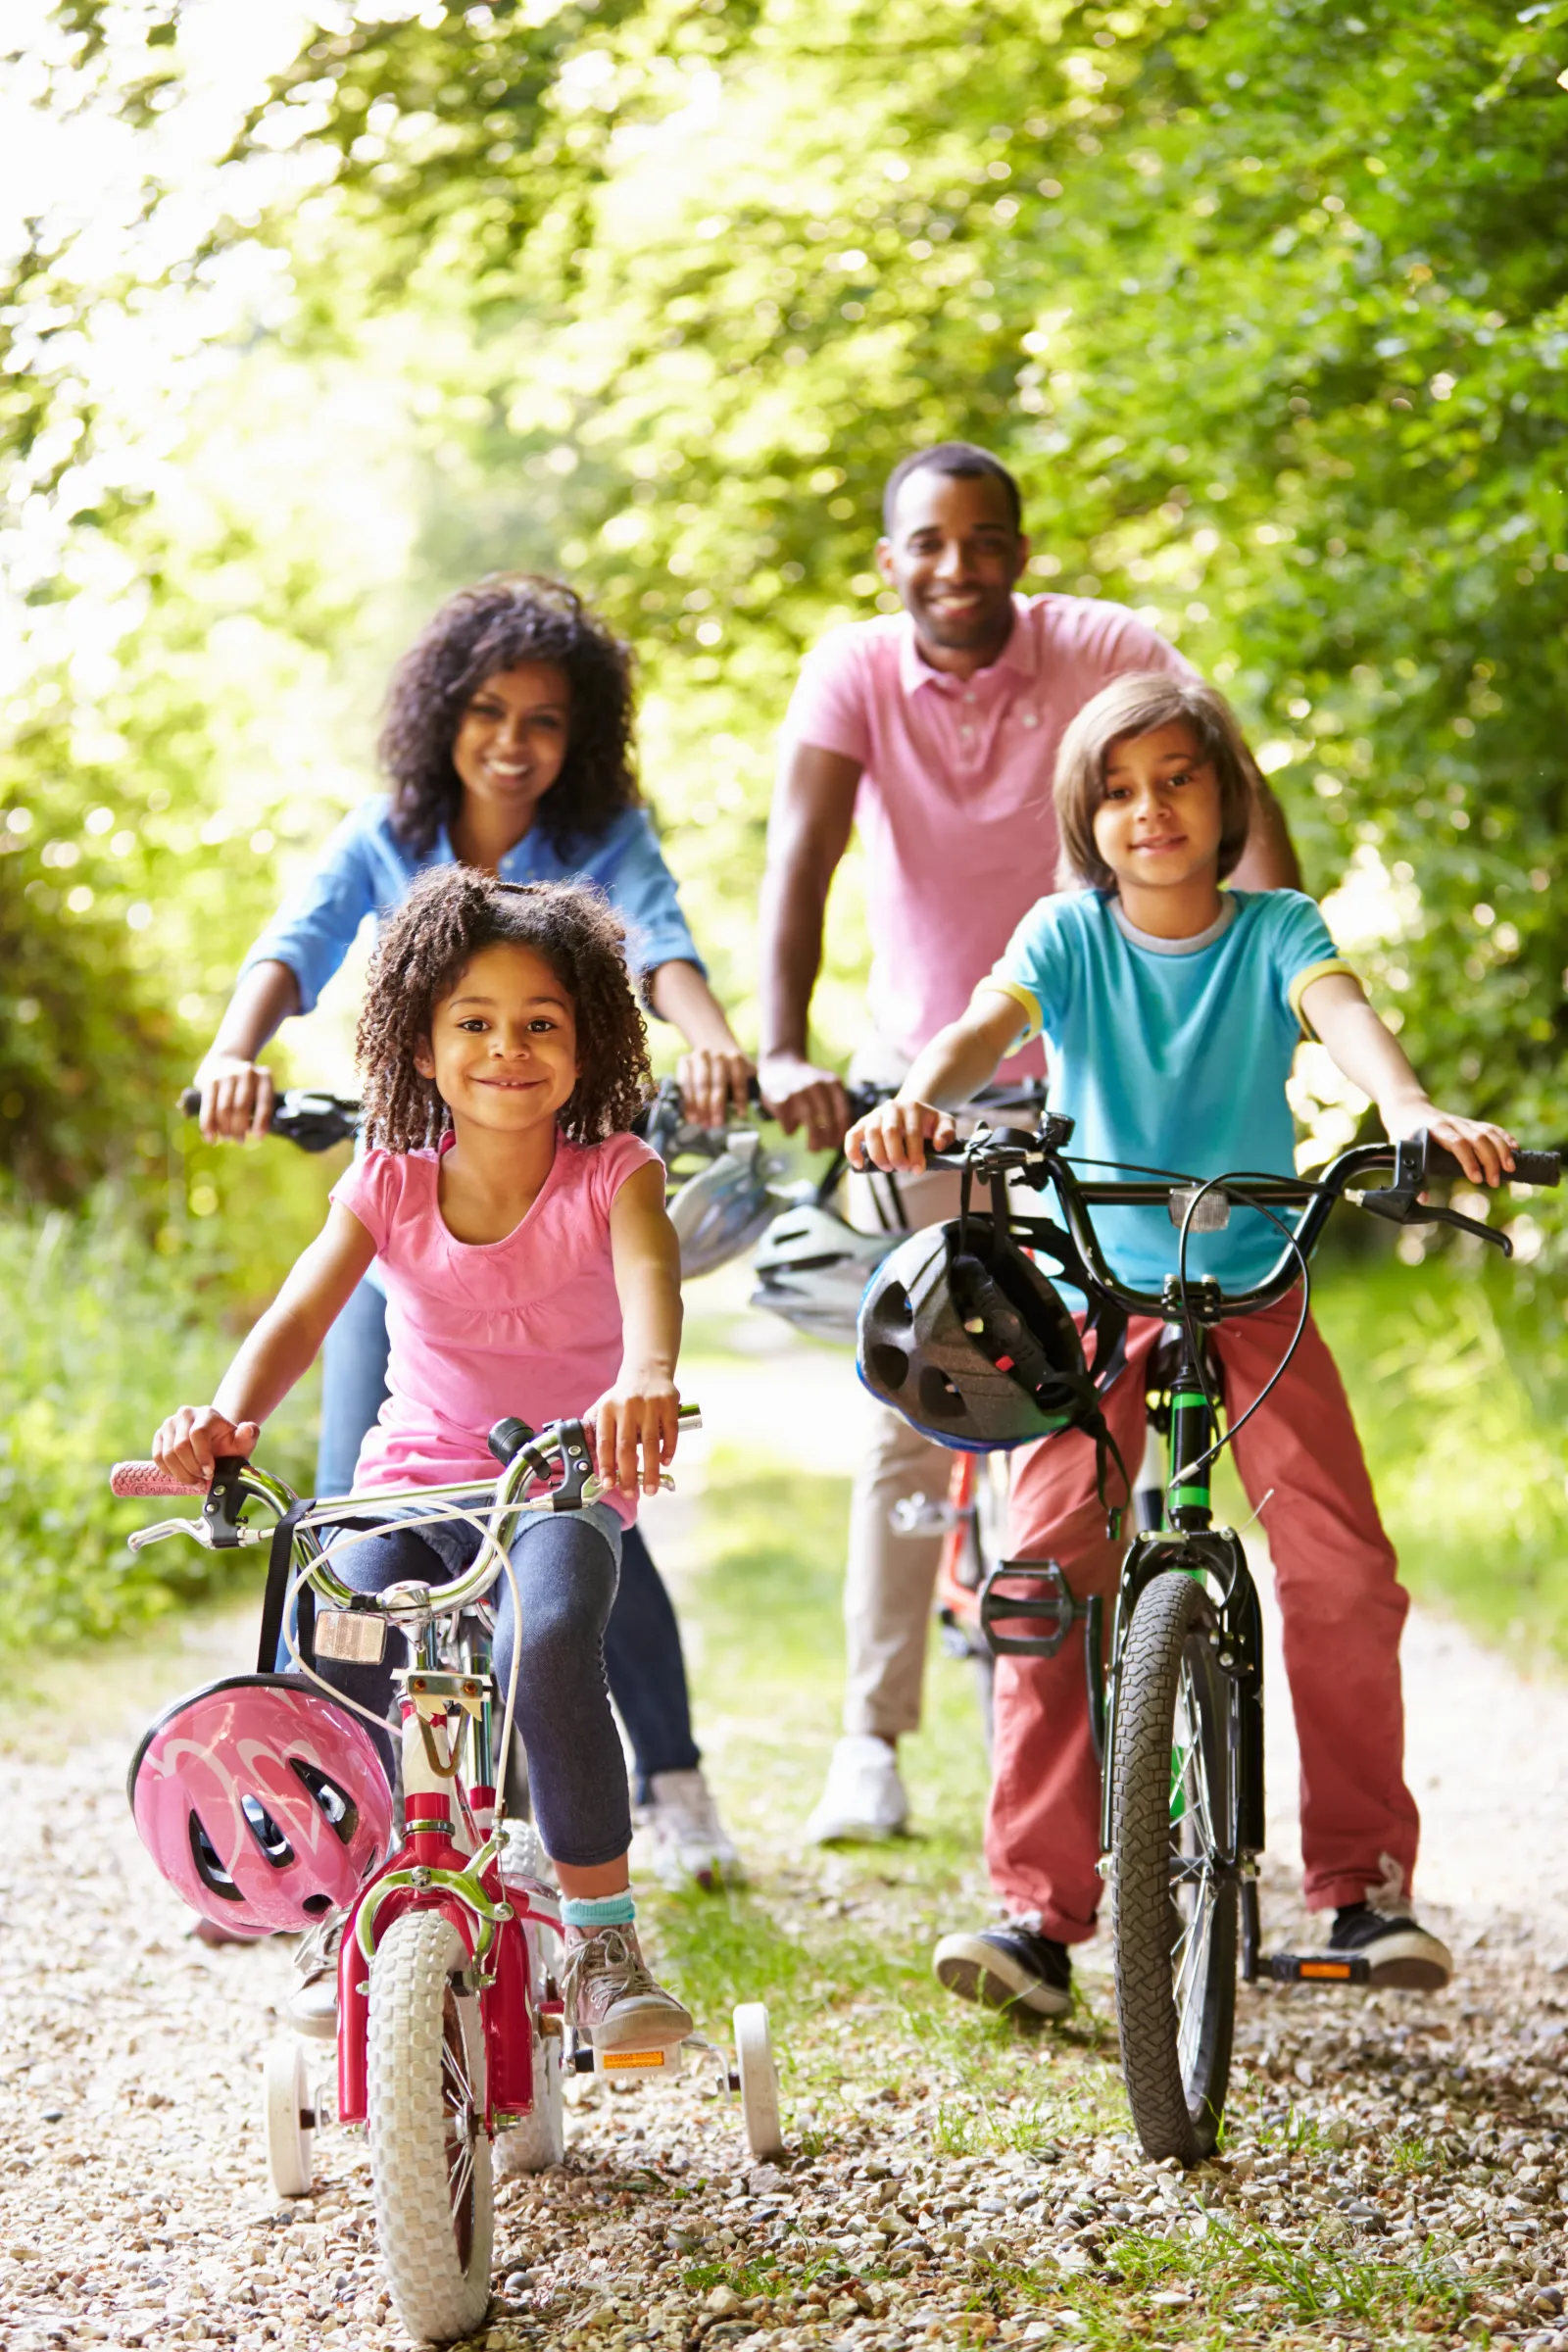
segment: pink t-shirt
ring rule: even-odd
[[[330,1196],[355,1215],[373,1239],[385,1282],[389,1342],[388,1397],[363,1445],[354,1492],[494,1479],[498,1468],[484,1442],[496,1419],[514,1414],[532,1425],[584,1414],[619,1373],[622,1318],[611,1263],[610,1209],[622,1182],[658,1155],[636,1136],[619,1134],[587,1149],[559,1138],[552,1167],[538,1198],[510,1236],[491,1244],[463,1244],[450,1233],[439,1211],[437,1152],[370,1150],[342,1175]],[[616,1492],[604,1496],[627,1523],[635,1516],[635,1500]]]
[[[1057,839],[1052,794],[1056,750],[1066,725],[1083,704],[1117,676],[1150,669],[1194,674],[1177,651],[1121,605],[1061,595],[1014,598],[1015,624],[998,661],[966,679],[936,670],[921,656],[912,622],[904,612],[834,629],[806,657],[785,723],[790,737],[860,761],[857,814],[868,860],[867,917],[872,949],[870,1007],[877,1034],[910,1057],[961,1012],[1030,906],[1055,889]],[[1044,1068],[1037,1043],[1003,1065],[1009,1076]]]

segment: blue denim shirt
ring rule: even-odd
[[[298,981],[302,1012],[308,1013],[342,963],[367,914],[379,921],[399,904],[419,872],[457,861],[444,825],[429,853],[416,858],[392,829],[389,798],[369,798],[349,813],[328,841],[314,871],[292,895],[251,948],[242,971],[265,959],[287,965]],[[501,858],[499,873],[506,882],[579,880],[599,886],[626,924],[629,964],[644,981],[664,962],[680,960],[706,972],[680,907],[675,882],[662,855],[647,810],[635,808],[623,811],[602,835],[573,842],[560,855],[535,828]]]

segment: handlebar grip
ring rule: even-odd
[[[1510,1181],[1545,1188],[1557,1186],[1561,1182],[1562,1160],[1559,1151],[1520,1150],[1515,1152],[1515,1164]]]
[[[204,1483],[191,1484],[177,1479],[151,1460],[128,1460],[116,1463],[111,1469],[109,1483],[112,1494],[119,1498],[204,1494],[209,1491]]]
[[[195,1116],[200,1113],[202,1097],[199,1089],[192,1087],[182,1091],[178,1099],[178,1107],[184,1116]]]
[[[537,1433],[525,1422],[514,1416],[504,1416],[493,1425],[487,1435],[487,1448],[498,1463],[505,1467],[509,1466],[522,1447],[530,1443]]]
[[[1562,1156],[1558,1151],[1518,1149],[1514,1155],[1515,1162],[1507,1181],[1543,1188],[1555,1187],[1561,1182]],[[1427,1149],[1427,1174],[1434,1179],[1464,1179],[1464,1172],[1457,1158],[1444,1147],[1429,1141]]]

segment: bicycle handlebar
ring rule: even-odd
[[[1189,1196],[1181,1221],[1186,1229],[1200,1194],[1265,1207],[1301,1206],[1305,1211],[1265,1281],[1245,1292],[1227,1294],[1209,1277],[1191,1283],[1204,1319],[1257,1312],[1284,1297],[1295,1285],[1336,1203],[1343,1197],[1394,1223],[1442,1222],[1482,1237],[1511,1255],[1513,1246],[1505,1235],[1450,1208],[1423,1203],[1420,1197],[1431,1180],[1465,1177],[1460,1163],[1423,1130],[1405,1143],[1356,1146],[1336,1159],[1318,1180],[1235,1174],[1211,1178],[1144,1176],[1142,1180],[1081,1179],[1062,1154],[1073,1125],[1063,1114],[1049,1113],[1036,1136],[1004,1130],[980,1133],[964,1151],[926,1153],[926,1164],[972,1173],[982,1183],[1013,1175],[1041,1179],[1054,1190],[1069,1234],[1095,1286],[1130,1313],[1163,1318],[1171,1309],[1170,1288],[1158,1295],[1134,1289],[1118,1281],[1106,1262],[1088,1211],[1091,1206],[1170,1205],[1184,1193]],[[1543,1188],[1561,1181],[1561,1154],[1555,1151],[1518,1150],[1510,1181]],[[1391,1167],[1395,1180],[1387,1189],[1351,1191],[1355,1179]]]

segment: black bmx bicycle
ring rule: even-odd
[[[1136,2130],[1148,2156],[1193,2164],[1214,2150],[1228,2091],[1238,1978],[1347,1983],[1367,1981],[1366,1957],[1262,1952],[1256,1877],[1264,1841],[1263,1653],[1259,1602],[1239,1534],[1212,1524],[1210,1467],[1241,1422],[1222,1436],[1220,1372],[1209,1334],[1224,1319],[1259,1312],[1300,1286],[1300,1318],[1283,1366],[1306,1323],[1310,1254],[1340,1199],[1398,1225],[1446,1222],[1512,1253],[1507,1235],[1422,1197],[1430,1182],[1463,1175],[1457,1161],[1426,1136],[1348,1150],[1314,1182],[1240,1173],[1201,1181],[1142,1169],[1111,1181],[1064,1156],[1073,1122],[1048,1113],[1036,1135],[1004,1130],[979,1134],[963,1151],[927,1156],[990,1186],[994,1220],[1080,1289],[1168,1327],[1150,1371],[1151,1416],[1165,1439],[1168,1469],[1159,1512],[1140,1494],[1139,1527],[1122,1561],[1106,1657],[1102,1599],[1076,1600],[1054,1561],[1002,1560],[989,1568],[979,1593],[979,1619],[992,1652],[1053,1656],[1082,1624],[1091,1729],[1102,1767],[1101,1870],[1112,1895],[1115,1995],[1123,2071]],[[1112,1275],[1093,1228],[1094,1207],[1166,1206],[1179,1233],[1178,1270],[1158,1295],[1131,1290]],[[1267,1213],[1281,1234],[1280,1256],[1263,1282],[1240,1294],[1186,1273],[1189,1236],[1218,1230],[1243,1206]],[[1517,1151],[1513,1183],[1551,1187],[1561,1178],[1557,1152]],[[1054,1195],[1062,1221],[1019,1213],[1008,1185]],[[1392,1182],[1368,1190],[1364,1178],[1392,1170]]]

